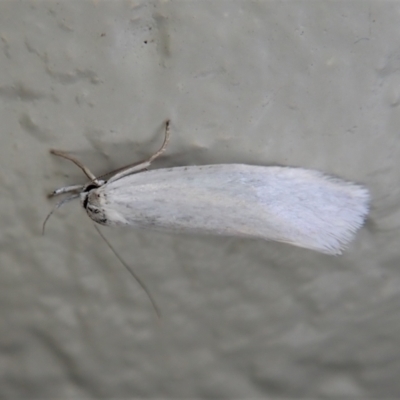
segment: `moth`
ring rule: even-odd
[[[129,165],[108,174],[108,179],[97,178],[85,165],[67,153],[51,149],[53,154],[71,161],[79,167],[90,180],[87,184],[59,188],[51,193],[51,197],[67,193],[73,194],[56,205],[56,209],[66,202],[79,197],[83,207],[93,221],[106,226],[130,225],[134,228],[146,229],[150,228],[169,232],[247,237],[278,241],[332,255],[340,254],[363,224],[369,209],[369,191],[363,186],[324,174],[318,171],[291,167],[246,165],[242,164],[222,164],[198,166],[188,166],[148,170],[152,162],[165,151],[170,137],[170,122],[166,120],[164,143],[158,151],[145,161]]]

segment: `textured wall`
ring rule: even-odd
[[[396,397],[400,392],[400,243],[400,140],[400,2],[373,1],[145,1],[4,1],[0,1],[0,221],[1,225],[0,256],[0,397],[52,399],[154,397],[187,398],[234,398],[322,396]],[[331,257],[281,244],[231,238],[177,236],[125,229],[103,229],[104,234],[147,284],[162,309],[162,321],[158,321],[147,297],[102,241],[77,201],[64,207],[50,219],[44,238],[40,227],[52,204],[45,194],[60,186],[86,182],[78,168],[47,153],[51,147],[72,151],[98,174],[150,155],[162,142],[163,120],[172,118],[172,137],[167,153],[155,166],[243,162],[262,165],[277,164],[314,168],[368,185],[374,198],[369,221],[343,256]]]

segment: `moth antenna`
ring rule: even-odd
[[[107,180],[105,178],[111,175],[114,175],[126,169],[126,166],[122,167],[112,171],[99,176],[98,175],[97,179]],[[140,165],[144,163],[141,161],[130,165],[129,167],[132,168],[138,165]],[[146,167],[142,168],[135,172],[139,172],[144,170],[148,170],[148,168]]]
[[[99,234],[106,243],[111,250],[121,263],[128,271],[134,278],[141,287],[144,290],[148,297],[159,319],[161,319],[161,313],[159,308],[155,300],[151,294],[149,290],[144,283],[139,277],[128,265],[116,251],[111,244],[106,238],[101,231],[95,224],[94,226],[95,228]]]
[[[165,121],[165,134],[164,141],[160,149],[149,158],[146,160],[140,162],[136,162],[125,166],[118,169],[105,175],[112,175],[108,181],[108,183],[118,180],[126,176],[142,171],[146,169],[150,166],[152,161],[158,157],[165,151],[169,141],[170,135],[170,120]]]
[[[158,157],[165,151],[169,141],[170,135],[170,120],[167,120],[165,123],[165,135],[163,144],[159,150],[148,159],[148,162],[151,163],[154,159]]]
[[[86,176],[93,182],[97,184],[99,184],[99,183],[95,175],[90,171],[88,167],[83,164],[78,160],[74,157],[65,152],[59,150],[51,149],[50,152],[52,154],[68,160],[72,162],[81,169]]]
[[[79,193],[74,195],[70,196],[62,200],[57,203],[46,217],[43,223],[42,228],[42,235],[44,235],[45,231],[45,227],[47,222],[53,213],[59,208],[70,201],[80,197]]]

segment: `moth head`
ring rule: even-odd
[[[86,211],[89,200],[89,195],[91,191],[96,189],[100,187],[100,185],[98,185],[92,182],[87,183],[89,184],[84,185],[84,186],[80,193],[80,197],[82,204],[83,207]]]
[[[100,224],[106,224],[107,222],[103,208],[101,206],[101,200],[102,194],[98,190],[105,182],[100,180],[100,185],[92,182],[84,186],[80,194],[81,203],[88,215],[92,220]]]

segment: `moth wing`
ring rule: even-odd
[[[101,205],[111,224],[123,224],[146,228],[153,227],[160,230],[181,232],[253,237],[284,242],[330,254],[339,254],[347,243],[353,238],[356,231],[361,227],[368,212],[369,196],[368,192],[364,187],[340,179],[327,176],[317,171],[286,167],[269,167],[229,164],[223,165],[193,166],[154,170],[131,175],[105,185],[98,190],[103,196]]]

